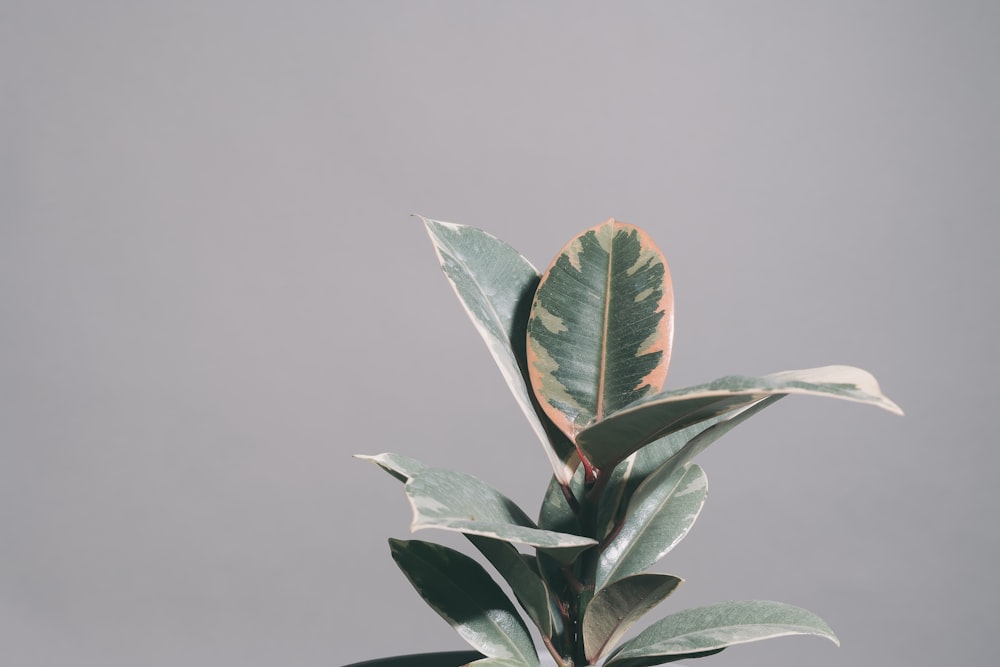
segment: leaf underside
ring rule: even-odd
[[[777,373],[761,377],[729,376],[705,384],[648,395],[584,429],[577,435],[576,443],[594,465],[600,467],[615,465],[645,445],[665,436],[698,423],[748,406],[768,396],[794,394],[823,396],[870,404],[897,414],[903,414],[898,406],[883,395],[874,377],[863,369],[847,366],[828,366],[824,367]]]

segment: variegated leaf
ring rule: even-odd
[[[827,638],[839,646],[839,641],[826,623],[813,613],[795,606],[770,601],[736,601],[685,610],[660,620],[623,645],[608,658],[603,667],[643,667],[659,664],[697,653],[720,650],[729,646],[782,636],[797,635],[813,635]]]
[[[875,378],[865,370],[848,366],[828,366],[819,368],[782,372],[761,377],[727,376],[707,384],[662,392],[644,397],[581,431],[577,436],[576,443],[595,466],[602,467],[618,463],[646,444],[699,422],[740,409],[771,395],[801,394],[823,396],[870,404],[900,415],[901,409],[882,393]]]
[[[639,574],[624,578],[598,591],[587,607],[582,627],[586,656],[593,665],[607,653],[639,618],[672,593],[683,580],[672,575],[660,574]]]
[[[411,477],[415,474],[428,468],[417,460],[405,456],[393,453],[383,453],[375,455],[355,455],[355,458],[371,462],[378,466],[400,481],[405,483]]]
[[[784,395],[773,395],[749,406],[699,423],[671,434],[641,448],[615,469],[608,483],[605,493],[601,495],[598,513],[598,525],[602,527],[599,535],[604,536],[610,531],[637,487],[660,466],[670,460],[671,468],[665,472],[667,476],[745,420],[782,398]]]
[[[529,545],[544,550],[564,562],[570,562],[582,551],[596,544],[595,540],[575,535],[539,529],[524,512],[505,496],[480,480],[468,474],[438,469],[428,469],[414,475],[405,485],[406,494],[413,510],[412,530],[435,528]]]
[[[554,260],[542,278],[534,298],[528,325],[527,354],[530,383],[545,413],[573,441],[581,428],[661,389],[667,373],[672,342],[673,322],[673,297],[669,272],[662,254],[646,233],[634,226],[611,219],[575,237]]]
[[[623,522],[617,533],[601,551],[597,565],[596,582],[597,590],[627,576],[639,573],[655,563],[680,542],[694,524],[704,504],[707,493],[707,477],[699,465],[689,464],[683,468],[671,471],[659,470],[650,476],[639,486],[628,505]]]
[[[440,615],[474,648],[486,656],[513,662],[526,667],[537,667],[539,663],[528,629],[508,598],[485,570],[471,558],[447,547],[417,540],[405,541],[389,539],[393,558],[424,600]]]
[[[464,308],[489,349],[511,392],[542,444],[558,479],[568,482],[578,461],[573,446],[540,410],[526,381],[525,329],[532,297],[539,282],[538,271],[512,247],[493,236],[476,228],[432,220],[419,216],[424,223],[445,274]]]

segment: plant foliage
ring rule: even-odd
[[[546,648],[561,667],[603,664],[609,667],[640,667],[712,655],[732,645],[785,635],[815,635],[838,641],[829,627],[811,612],[789,605],[766,601],[737,601],[672,613],[621,644],[622,638],[637,620],[672,593],[682,581],[677,576],[644,572],[677,545],[692,527],[707,497],[707,474],[691,459],[731,429],[787,394],[819,395],[870,404],[901,415],[868,372],[850,366],[832,366],[753,377],[731,375],[699,386],[664,390],[673,337],[673,293],[667,262],[646,232],[613,218],[572,238],[542,275],[509,245],[476,228],[423,219],[445,274],[492,355],[517,402],[540,441],[554,473],[536,522],[499,491],[470,475],[431,467],[394,452],[363,456],[402,482],[413,513],[412,529],[435,528],[464,534],[507,584]],[[511,600],[477,561],[452,549],[427,542],[390,540],[392,556],[421,596],[484,657],[484,665],[537,667],[538,659],[527,626]]]

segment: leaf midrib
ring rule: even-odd
[[[615,241],[615,223],[612,221],[608,253],[604,297],[604,307],[601,344],[597,403],[595,407],[594,421],[600,421],[604,416],[605,390],[607,367],[607,348],[611,294],[611,279]]]

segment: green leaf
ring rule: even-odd
[[[539,409],[527,385],[525,340],[527,321],[532,298],[539,281],[538,271],[512,247],[493,236],[476,228],[432,220],[419,216],[424,223],[445,274],[467,313],[489,349],[509,388],[544,448],[557,478],[568,482],[578,461],[574,447]]]
[[[673,322],[673,297],[668,268],[661,252],[644,231],[630,225],[611,219],[575,237],[557,256],[542,278],[533,300],[528,327],[527,353],[529,377],[538,402],[551,420],[573,441],[581,428],[661,389],[667,373],[672,342]]]
[[[470,475],[439,469],[428,469],[414,475],[405,485],[405,490],[413,511],[412,530],[435,528],[530,545],[547,551],[563,562],[570,562],[583,550],[597,544],[594,540],[580,536],[539,529],[524,512],[509,499],[485,483]]]
[[[427,466],[416,460],[402,455],[391,453],[382,453],[375,455],[355,455],[356,458],[374,463],[400,481],[406,483],[411,476],[428,468]]]
[[[486,656],[510,661],[530,667],[537,667],[539,663],[529,632],[510,600],[482,567],[472,559],[450,548],[422,541],[405,541],[389,539],[393,558],[419,594],[440,615],[474,648]]]
[[[553,633],[553,622],[548,589],[536,570],[526,562],[516,548],[508,542],[476,535],[467,535],[468,539],[490,562],[509,585],[517,600],[544,637],[551,637]],[[561,618],[555,618],[559,622],[561,632]]]
[[[707,478],[700,466],[689,464],[677,470],[659,470],[646,479],[638,488],[630,501],[620,528],[613,538],[602,550],[598,561],[596,579],[597,590],[627,576],[641,572],[656,562],[680,542],[693,525],[703,506],[707,493]]]
[[[594,664],[607,653],[639,618],[672,593],[682,580],[675,576],[662,574],[639,574],[621,579],[597,592],[587,607],[583,623],[583,636],[587,660]]]
[[[560,482],[553,476],[546,491],[539,513],[539,528],[574,534],[582,534],[578,513],[572,508]],[[584,470],[581,465],[576,471],[567,489],[576,504],[583,498],[585,490],[584,481]]]
[[[735,601],[682,611],[660,620],[623,645],[604,663],[604,667],[643,667],[670,661],[680,655],[716,650],[734,645],[787,635],[814,635],[827,638],[839,645],[839,641],[825,622],[813,613],[795,606],[770,601]]]
[[[637,451],[616,468],[600,501],[598,517],[599,525],[604,527],[602,537],[609,532],[636,489],[655,469],[669,461],[672,467],[668,471],[664,471],[667,476],[745,420],[782,398],[784,395],[774,395],[740,410],[704,421],[649,444]]]
[[[467,664],[467,666],[461,666],[463,667],[467,667],[474,665],[477,667],[523,667],[523,663],[507,659],[497,658],[483,658]]]
[[[898,406],[883,395],[874,377],[864,370],[847,366],[829,366],[818,368],[783,372],[760,377],[728,376],[706,384],[653,394],[638,400],[579,432],[575,441],[595,466],[602,467],[616,464],[646,444],[702,421],[740,409],[771,395],[801,394],[823,396],[870,404],[897,414],[903,414]]]

